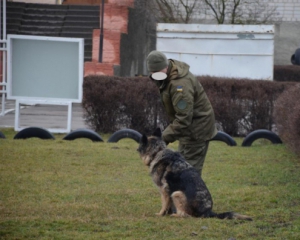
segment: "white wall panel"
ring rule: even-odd
[[[168,58],[173,58],[185,62],[190,65],[191,72],[196,75],[207,75],[211,76],[241,78],[256,79],[273,80],[274,48],[274,25],[212,25],[190,24],[157,24],[157,50],[164,52]]]

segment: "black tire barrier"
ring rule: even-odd
[[[103,142],[103,140],[99,134],[89,129],[78,129],[76,130],[71,132],[64,137],[63,140],[74,140],[80,138],[87,138],[95,142]]]
[[[134,140],[135,140],[138,144],[142,136],[143,135],[134,130],[130,129],[121,129],[123,130],[119,130],[114,133],[113,133],[108,140],[108,142],[113,143],[117,142],[122,139],[125,138],[130,138]]]
[[[278,135],[271,131],[263,129],[258,129],[260,130],[256,130],[248,134],[243,141],[242,146],[251,146],[254,141],[258,139],[263,138],[270,140],[273,144],[281,144],[282,142]]]
[[[4,134],[1,132],[0,133],[0,138],[6,139],[4,138],[6,138]]]
[[[43,139],[55,139],[55,137],[47,130],[42,128],[36,127],[29,127],[27,128],[26,128],[17,133],[14,137],[14,139],[25,139],[35,137]]]
[[[237,144],[233,138],[231,136],[224,132],[220,131],[219,130],[215,137],[210,140],[211,141],[216,140],[218,141],[222,141],[226,143],[227,145],[232,146],[236,146]]]

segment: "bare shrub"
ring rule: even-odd
[[[147,78],[143,78],[139,77],[135,78],[126,78],[103,76],[89,76],[85,78],[83,87],[84,89],[84,96],[82,105],[85,110],[85,115],[86,123],[96,131],[106,133],[110,133],[123,128],[130,128],[147,134],[153,131],[158,124],[166,125],[166,117],[161,105],[159,93],[156,86]]]
[[[202,84],[213,106],[215,112],[216,120],[222,127],[225,132],[233,136],[244,136],[252,131],[259,129],[264,129],[273,130],[274,122],[273,118],[274,102],[279,95],[284,91],[289,84],[284,84],[279,82],[275,82],[260,80],[251,80],[241,79],[241,80],[226,78],[219,78],[204,76],[198,78]]]
[[[97,131],[105,133],[110,133],[123,128],[130,128],[143,133],[150,133],[158,126],[166,127],[169,123],[164,109],[162,105],[158,89],[153,82],[146,77],[127,78],[103,76],[87,76],[84,81],[84,93],[83,106],[86,112],[85,116],[87,124]],[[296,85],[293,83],[279,82],[256,80],[219,78],[213,77],[203,76],[198,78],[209,98],[215,111],[216,121],[223,131],[233,136],[244,136],[253,131],[259,129],[264,129],[273,130],[274,126],[274,107],[275,101],[281,93],[290,86]]]
[[[274,81],[285,81],[296,82],[300,82],[300,66],[296,65],[275,65],[274,68]]]
[[[278,130],[279,134],[282,139],[292,150],[298,154],[300,154],[300,129],[299,125],[300,121],[300,105],[298,104],[300,97],[300,84],[298,84],[293,87],[291,87],[278,98],[276,102],[275,109],[275,113],[274,115]]]

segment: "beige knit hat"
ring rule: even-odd
[[[168,63],[167,57],[162,52],[156,51],[151,51],[147,57],[147,67],[149,72],[157,72],[167,67]]]

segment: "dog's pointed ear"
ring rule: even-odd
[[[146,145],[148,143],[148,139],[146,135],[144,134],[143,134],[140,140],[140,142],[142,145]]]
[[[155,132],[154,130],[153,136],[155,136],[161,138],[162,137],[162,133],[160,128],[156,128]]]

